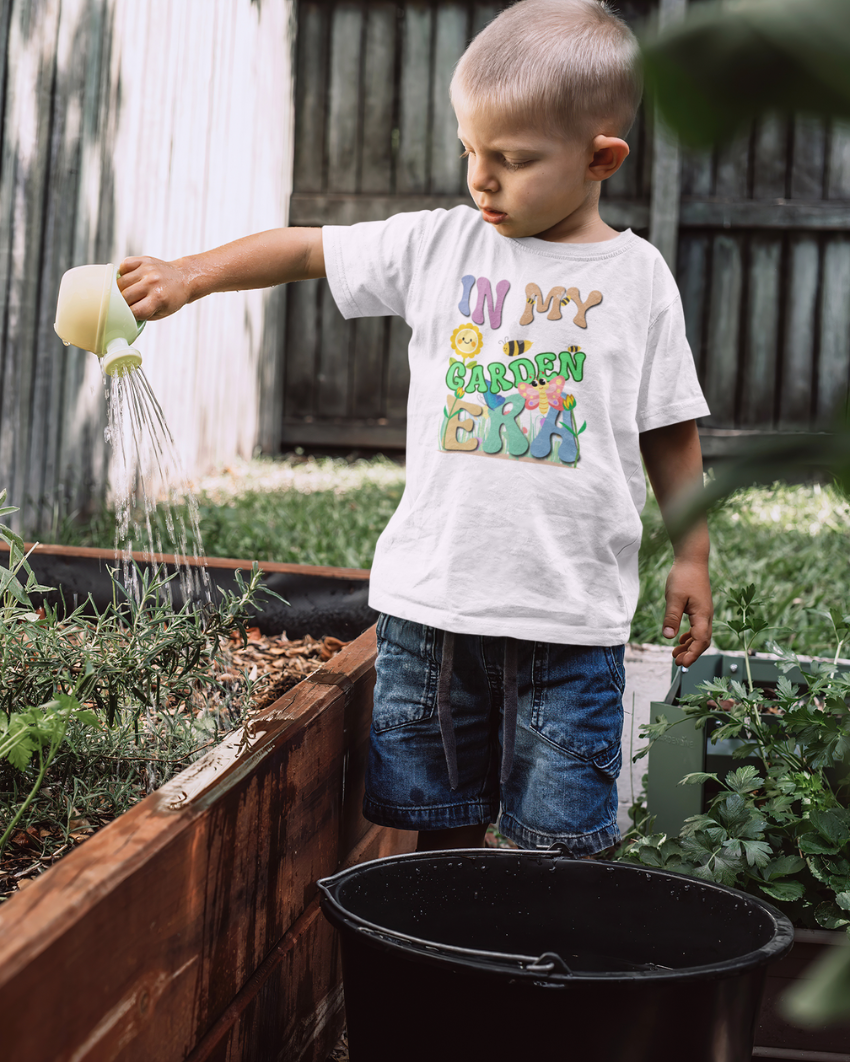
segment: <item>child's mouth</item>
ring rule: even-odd
[[[489,208],[483,207],[482,206],[481,211],[484,220],[492,224],[499,224],[506,220],[507,214],[504,212],[495,211]]]

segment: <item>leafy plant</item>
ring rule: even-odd
[[[850,811],[847,806],[844,764],[850,762],[850,676],[839,668],[839,654],[850,633],[850,617],[833,610],[829,615],[837,647],[833,661],[806,661],[775,647],[780,675],[774,690],[766,691],[753,684],[748,655],[755,644],[773,630],[766,618],[766,607],[752,585],[730,592],[736,616],[726,624],[746,653],[747,684],[724,677],[702,684],[696,694],[682,698],[684,713],[699,729],[709,728],[711,742],[733,741],[733,758],[747,761],[724,777],[702,771],[685,776],[679,784],[713,784],[717,790],[704,813],[688,818],[677,838],[651,832],[651,819],[642,821],[643,836],[634,837],[621,857],[628,861],[677,871],[763,895],[782,908],[800,925],[833,929],[850,926]],[[643,728],[642,735],[656,741],[674,726],[663,717]],[[792,669],[799,669],[803,684],[795,686],[787,676]]]
[[[88,601],[63,616],[59,608],[35,607],[31,595],[52,590],[37,583],[21,539],[1,523],[0,536],[9,547],[8,565],[0,574],[0,855],[52,772],[62,763],[59,790],[92,755],[97,764],[113,768],[113,761],[140,759],[147,765],[146,780],[164,781],[168,771],[154,769],[153,764],[179,769],[209,736],[211,726],[202,717],[209,694],[222,690],[211,667],[223,641],[238,633],[246,645],[248,611],[260,593],[274,594],[262,586],[256,563],[247,581],[236,571],[237,591],[220,592],[219,601],[199,607],[190,602],[177,612],[165,593],[170,578],[163,570],[138,570],[135,593],[126,593],[113,571],[113,602],[98,614]],[[105,751],[106,743],[94,734],[106,730],[123,736],[123,747]],[[69,822],[75,810],[72,799],[66,816]],[[0,517],[16,510],[0,507]],[[71,778],[75,797],[79,791],[75,778]],[[96,794],[101,804],[106,794]]]

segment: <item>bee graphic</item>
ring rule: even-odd
[[[541,414],[544,418],[548,413],[550,407],[559,410],[564,408],[563,388],[566,382],[563,376],[558,376],[547,382],[543,379],[533,380],[529,383],[522,382],[518,384],[518,390],[525,399],[526,409],[533,410],[539,408]]]
[[[560,306],[565,307],[571,300],[569,296],[565,294],[560,300]]]
[[[504,339],[502,349],[504,354],[509,357],[525,353],[529,351],[533,344],[532,341],[524,340],[510,340]]]

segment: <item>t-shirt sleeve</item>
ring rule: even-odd
[[[401,213],[382,221],[360,223],[350,226],[325,226],[322,231],[326,274],[333,297],[344,318],[394,315],[404,317],[414,279],[426,229],[431,211]]]
[[[678,295],[670,305],[659,313],[650,327],[640,384],[636,416],[638,431],[642,432],[708,415],[710,411],[699,384],[692,354],[686,336],[684,314],[680,299]]]

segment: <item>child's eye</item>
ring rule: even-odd
[[[533,160],[527,160],[515,162],[503,157],[503,162],[510,170],[517,170],[527,165]]]
[[[470,156],[471,155],[471,151],[469,149],[465,149],[461,155],[460,154],[460,159],[464,159]]]

